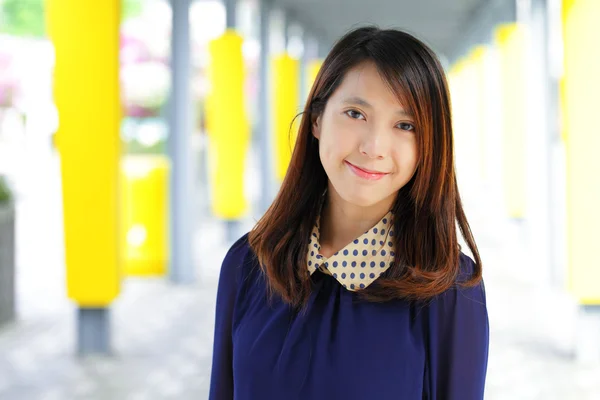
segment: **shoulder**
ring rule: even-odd
[[[239,283],[244,269],[244,266],[247,262],[252,252],[248,239],[248,233],[246,233],[233,244],[228,250],[223,260],[220,273],[220,283],[225,284],[227,283],[236,287]]]
[[[237,240],[229,249],[224,258],[221,268],[218,286],[217,297],[217,301],[226,302],[232,306],[234,320],[236,320],[243,314],[248,302],[246,301],[248,297],[256,294],[265,293],[264,281],[258,261],[256,256],[250,245],[247,233]]]
[[[223,263],[224,265],[237,264],[243,261],[243,260],[247,255],[250,250],[250,247],[248,237],[248,232],[241,237],[235,241],[233,245],[229,249],[226,254]]]
[[[489,323],[482,281],[468,286],[462,284],[478,274],[478,268],[470,257],[462,253],[459,258],[460,272],[455,285],[433,299],[427,310],[425,323],[427,360],[425,377],[427,390],[431,395],[437,394],[444,398],[461,399],[479,399],[483,398],[489,346]]]
[[[432,298],[428,304],[426,313],[429,332],[438,332],[437,337],[440,341],[444,337],[450,335],[451,331],[460,331],[465,338],[483,338],[481,343],[485,343],[489,330],[489,325],[485,289],[482,279],[474,285],[464,285],[475,273],[475,264],[471,257],[460,253],[460,271],[455,284],[444,292]]]
[[[482,277],[475,285],[463,285],[476,275],[476,270],[477,266],[472,258],[464,253],[460,251],[459,262],[459,273],[456,282],[456,290],[464,295],[468,294],[468,298],[472,298],[484,305],[486,301],[484,281]]]
[[[461,251],[459,255],[459,272],[456,281],[458,284],[463,283],[469,280],[474,276],[475,272],[475,263],[473,259],[469,256]]]
[[[460,251],[459,260],[459,271],[454,285],[439,295],[433,298],[430,305],[434,307],[437,305],[445,308],[450,307],[478,306],[486,307],[486,301],[485,288],[483,279],[479,280],[475,285],[466,285],[466,283],[474,277],[476,273],[476,265],[472,258],[464,253]]]

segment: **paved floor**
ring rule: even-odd
[[[222,225],[213,221],[203,221],[197,236],[198,282],[188,286],[175,286],[161,279],[129,279],[124,283],[122,294],[112,307],[113,356],[81,359],[74,356],[75,308],[65,297],[59,205],[60,201],[55,170],[46,167],[43,183],[25,187],[19,202],[18,237],[20,241],[18,252],[18,321],[0,329],[0,399],[28,400],[173,399],[207,399],[212,339],[215,290],[220,263],[226,250]],[[600,400],[600,364],[582,365],[574,360],[572,351],[576,321],[576,308],[564,293],[537,286],[530,281],[519,278],[519,251],[525,251],[517,243],[499,242],[482,233],[480,244],[486,267],[485,275],[491,326],[491,344],[486,399]]]

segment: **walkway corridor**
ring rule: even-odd
[[[198,282],[192,286],[176,287],[161,279],[130,279],[124,282],[121,296],[113,306],[112,321],[114,357],[74,358],[75,308],[65,297],[60,230],[58,170],[56,162],[50,159],[43,170],[33,171],[44,185],[27,187],[28,180],[24,178],[19,205],[18,236],[27,238],[18,249],[18,281],[19,321],[0,330],[0,400],[83,400],[206,399],[209,385],[215,293],[220,263],[227,249],[222,239],[225,235],[219,222],[204,220],[195,240],[199,257]],[[491,344],[486,400],[600,400],[600,365],[580,366],[572,359],[570,345],[574,329],[574,309],[563,296],[536,288],[525,280],[516,278],[516,273],[525,265],[517,265],[519,246],[496,240],[488,231],[478,236],[483,257],[491,327]],[[470,210],[476,234],[482,231],[476,216],[483,210]],[[513,235],[503,234],[496,237],[509,237]]]

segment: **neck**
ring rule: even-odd
[[[319,240],[321,247],[320,253],[325,257],[329,257],[336,252],[343,248],[352,241],[363,234],[378,223],[390,209],[392,204],[388,198],[378,203],[365,207],[359,206],[345,202],[330,185],[320,218],[320,235]]]

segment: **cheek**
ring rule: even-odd
[[[412,175],[416,169],[418,161],[418,150],[415,138],[411,138],[411,139],[398,144],[396,148],[397,150],[394,157],[397,165],[400,171],[403,171],[402,175],[408,174]]]
[[[331,166],[338,165],[352,153],[354,144],[353,133],[351,129],[343,124],[337,124],[331,123],[323,127],[326,128],[322,132],[319,144],[320,155],[322,163],[326,166]]]
[[[339,150],[335,145],[335,141],[332,141],[330,137],[326,138],[322,138],[320,142],[319,148],[321,161],[325,169],[329,174],[332,170],[339,162],[340,155]]]

